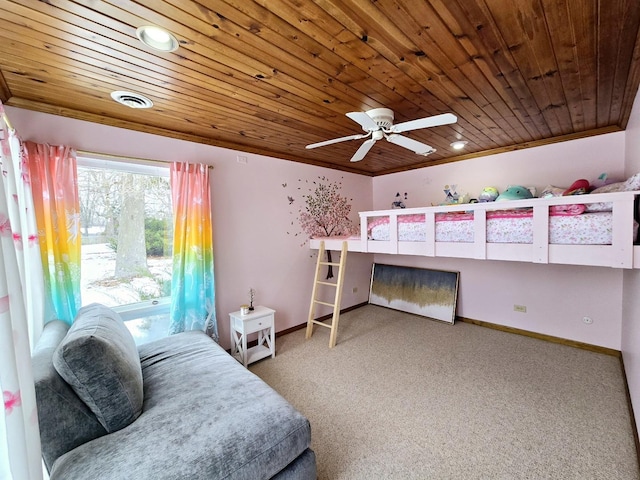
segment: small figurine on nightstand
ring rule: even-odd
[[[253,303],[255,294],[255,290],[252,288],[250,288],[249,293],[250,302],[249,309],[251,311],[255,310],[254,309]]]

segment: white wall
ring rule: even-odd
[[[624,164],[624,132],[614,133],[505,153],[378,177],[374,177],[373,186],[374,209],[389,209],[396,193],[408,193],[407,207],[415,207],[442,203],[445,197],[444,190],[445,185],[457,185],[457,193],[462,194],[469,193],[471,198],[477,197],[485,186],[496,186],[500,192],[510,185],[536,186],[539,192],[546,186],[550,184],[561,187],[568,186],[581,177],[593,182],[602,173],[607,173],[610,178],[625,179]]]
[[[621,346],[622,296],[623,271],[617,269],[455,259],[438,259],[376,255],[375,262],[407,265],[456,271],[460,272],[458,315],[466,317],[619,350]],[[568,186],[580,177],[592,181],[605,171],[612,177],[624,178],[624,132],[609,134],[421,169],[373,178],[373,201],[375,209],[389,208],[396,193],[408,194],[407,207],[441,203],[444,199],[443,189],[446,184],[457,184],[459,194],[469,193],[472,197],[477,196],[484,186],[495,186],[501,191],[511,184],[520,184],[541,189],[548,184]],[[513,304],[526,305],[527,313],[514,312]],[[589,326],[581,321],[585,315],[595,320]]]
[[[635,413],[636,427],[640,431],[640,270],[625,271],[624,277],[623,296],[622,337],[622,352],[626,375],[633,407]],[[636,97],[627,128],[625,140],[626,172],[629,176],[640,171],[640,93]]]
[[[342,194],[353,199],[351,219],[358,223],[358,211],[371,209],[371,178],[258,155],[241,153],[247,160],[246,164],[236,162],[239,152],[20,109],[6,107],[7,114],[22,139],[45,143],[70,145],[79,150],[122,156],[169,161],[186,160],[214,165],[213,178],[214,249],[216,282],[216,301],[221,343],[227,349],[229,345],[229,312],[238,310],[241,303],[248,303],[248,288],[256,289],[256,303],[276,309],[276,330],[280,331],[305,323],[308,313],[316,258],[305,244],[297,219],[298,209],[305,203],[301,195],[309,193],[314,182],[325,176],[330,182],[342,182]],[[372,255],[351,255],[348,260],[342,304],[343,308],[367,301]],[[355,295],[351,292],[355,286],[358,291]],[[328,313],[319,309],[317,315]],[[288,196],[294,199],[290,205]]]

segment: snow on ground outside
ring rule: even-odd
[[[100,303],[110,307],[135,303],[142,300],[161,297],[161,288],[154,279],[143,275],[134,278],[118,280],[114,278],[116,254],[107,244],[95,244],[93,245],[82,245],[82,261],[81,288],[82,304]],[[138,344],[145,343],[152,340],[166,336],[168,331],[168,315],[158,315],[125,322]],[[167,281],[171,281],[171,258],[148,258],[148,269],[154,277]]]

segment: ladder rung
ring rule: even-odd
[[[323,265],[332,266],[338,267],[342,264],[339,263],[331,262],[319,262],[320,265]]]
[[[323,326],[329,328],[333,327],[332,326],[331,324],[327,324],[317,320],[313,320],[312,323]]]
[[[335,304],[331,303],[329,303],[317,300],[314,300],[314,302],[320,304],[333,307],[335,308]]]
[[[319,281],[316,283],[320,284],[330,286],[336,287],[338,285],[335,283]]]

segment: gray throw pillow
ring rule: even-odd
[[[49,321],[45,326],[32,355],[32,365],[35,387],[40,435],[43,458],[49,472],[58,457],[85,443],[107,434],[104,428],[90,409],[77,395],[66,381],[58,374],[53,365],[53,356],[56,349],[67,333],[69,325],[59,320]]]
[[[133,338],[118,314],[111,309],[99,304],[92,304],[80,309],[72,326],[54,353],[53,362],[58,373],[71,387],[96,416],[98,420],[109,433],[122,429],[135,420],[142,413],[143,395],[143,385],[142,374],[138,351]]]

